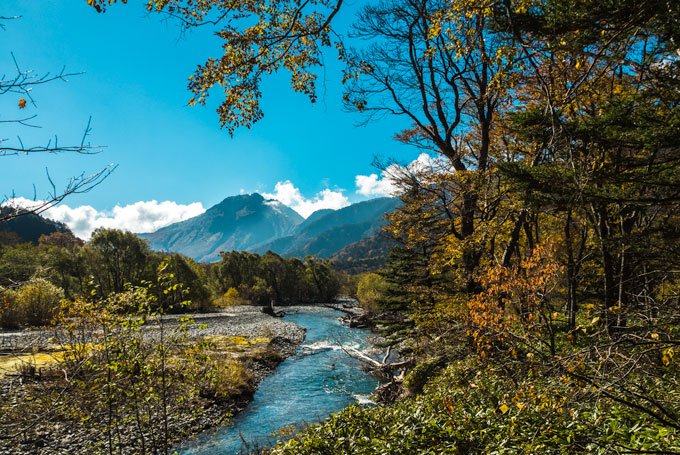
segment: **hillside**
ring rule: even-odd
[[[375,271],[383,267],[386,259],[391,248],[396,243],[384,233],[378,232],[372,236],[358,241],[348,245],[330,256],[337,270],[345,271],[351,274],[357,274],[370,271]]]
[[[218,260],[220,251],[246,250],[255,245],[289,234],[303,219],[299,214],[279,202],[265,199],[257,193],[228,197],[199,216],[167,226],[153,233],[138,234],[149,242],[153,250],[178,252],[200,261],[208,262]]]
[[[37,245],[40,235],[48,235],[57,232],[72,232],[65,224],[48,219],[36,214],[28,213],[4,222],[0,222],[0,233],[4,233],[1,238],[15,238],[14,233],[18,237],[21,242],[29,242]],[[4,217],[11,213],[14,209],[6,207],[0,207],[0,218]]]
[[[304,222],[297,226],[289,236],[281,238],[253,247],[251,251],[259,253],[263,253],[270,250],[285,256],[296,257],[303,257],[307,255],[317,255],[324,258],[330,257],[349,245],[376,234],[384,223],[385,214],[394,210],[400,202],[396,198],[378,198],[357,203],[336,211],[326,211],[322,215],[313,214]]]

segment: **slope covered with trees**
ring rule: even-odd
[[[678,394],[678,226],[680,81],[678,77],[679,9],[669,2],[550,2],[384,2],[362,9],[357,32],[380,40],[357,56],[367,69],[352,83],[349,93],[362,109],[399,109],[413,114],[414,126],[399,137],[417,145],[429,144],[442,158],[439,168],[406,173],[399,177],[404,205],[392,215],[389,229],[401,245],[384,275],[377,304],[386,320],[380,327],[415,365],[404,377],[394,377],[391,396],[414,397],[405,403],[377,409],[352,408],[275,449],[273,453],[678,453],[680,398]],[[406,86],[407,75],[417,86]]]
[[[22,210],[4,206],[0,206],[0,219],[7,218],[5,222],[0,222],[0,244],[29,242],[37,245],[39,238],[43,235],[49,235],[56,232],[66,233],[70,234],[71,232],[65,224],[49,220],[29,211],[17,216]]]
[[[431,167],[394,172],[404,203],[390,218],[388,229],[400,245],[376,289],[385,294],[376,300],[383,330],[414,367],[396,374],[381,396],[400,399],[397,405],[368,409],[354,407],[306,431],[272,451],[284,453],[679,453],[680,409],[678,357],[678,232],[680,136],[680,3],[663,0],[507,0],[382,0],[361,5],[352,33],[362,43],[356,50],[342,41],[333,21],[344,2],[242,2],[151,0],[148,8],[182,17],[184,26],[217,25],[225,54],[200,66],[190,82],[194,102],[203,103],[215,83],[224,87],[225,99],[217,112],[224,127],[250,126],[262,117],[259,86],[264,75],[284,69],[290,72],[293,89],[316,99],[315,68],[321,65],[323,48],[336,48],[345,67],[346,106],[371,116],[395,115],[408,121],[396,139],[432,153],[437,158]],[[94,0],[89,2],[102,10],[110,1]]]
[[[385,266],[385,262],[394,243],[389,236],[379,231],[377,234],[350,244],[333,254],[330,258],[334,263],[337,269],[353,274],[357,274],[369,271],[377,271]]]
[[[213,264],[201,264],[177,253],[168,254],[151,251],[146,241],[131,233],[110,229],[97,229],[87,245],[70,233],[59,232],[41,236],[38,244],[10,242],[0,246],[0,327],[10,328],[48,324],[58,311],[63,299],[70,301],[93,296],[104,298],[127,292],[129,288],[156,282],[161,266],[164,271],[165,287],[158,285],[151,291],[153,299],[164,313],[174,312],[203,311],[226,305],[241,304],[268,305],[272,299],[279,304],[321,302],[331,302],[347,280],[344,274],[335,271],[330,261],[311,256],[301,259],[288,259],[271,252],[261,255],[234,251],[222,254],[221,260]],[[166,288],[173,286],[177,292],[160,292]],[[32,218],[20,217],[16,221]],[[191,304],[179,305],[185,301]]]
[[[255,252],[263,253],[270,250],[289,257],[304,257],[310,255],[317,255],[323,258],[327,258],[349,245],[375,235],[385,223],[385,216],[396,208],[399,203],[399,199],[383,197],[355,203],[341,209],[314,214],[294,228],[289,235],[251,248]]]

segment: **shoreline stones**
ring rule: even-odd
[[[260,307],[246,306],[239,306],[216,312],[193,314],[194,324],[190,324],[186,335],[188,340],[195,339],[206,336],[221,336],[270,339],[269,346],[280,355],[280,360],[274,363],[254,362],[249,367],[256,386],[268,375],[274,371],[279,362],[295,354],[297,346],[304,341],[306,329],[300,327],[293,323],[262,313]],[[25,440],[18,438],[11,440],[0,438],[0,455],[29,454],[89,454],[99,441],[93,432],[74,423],[62,421],[39,422],[31,436]],[[197,417],[182,419],[171,423],[171,427],[180,428],[191,427],[191,431],[194,436],[225,424],[227,414],[231,417],[244,409],[252,399],[252,395],[238,397],[222,402],[208,401],[205,405],[204,411]],[[51,331],[47,329],[22,331],[0,332],[0,352],[33,350],[50,345]],[[122,430],[120,438],[129,441],[122,453],[133,453],[134,436]],[[188,315],[168,315],[163,318],[167,327],[182,324],[181,319]],[[9,397],[10,382],[6,379],[0,378],[0,400]],[[157,328],[152,323],[145,327],[151,337]],[[175,441],[176,447],[183,441]]]

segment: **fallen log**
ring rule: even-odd
[[[388,362],[391,352],[392,346],[388,347],[387,351],[381,361],[376,360],[356,349],[352,348],[346,348],[341,345],[341,349],[349,356],[361,362],[368,369],[370,373],[387,382],[376,388],[372,395],[377,402],[384,403],[393,403],[400,397],[404,395],[403,381],[409,368],[413,367],[413,359],[407,359],[396,362]],[[400,372],[395,375],[398,370]]]
[[[395,378],[397,378],[404,375],[407,368],[413,364],[413,359],[407,359],[397,362],[386,362],[391,353],[391,345],[388,349],[382,361],[382,362],[376,360],[356,349],[350,347],[346,348],[344,346],[340,345],[342,351],[352,358],[356,359],[366,365],[371,372],[391,380],[395,379],[394,371],[402,370],[401,374]]]
[[[282,317],[286,315],[285,311],[279,311],[277,312],[274,307],[274,300],[270,300],[270,306],[265,306],[262,308],[262,312],[271,316],[276,317]]]

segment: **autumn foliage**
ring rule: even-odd
[[[320,49],[335,45],[344,64],[345,107],[371,119],[390,114],[405,121],[395,139],[431,154],[432,161],[415,166],[384,166],[398,189],[403,205],[388,217],[387,231],[398,244],[379,277],[381,296],[371,295],[380,317],[378,328],[393,347],[420,364],[403,379],[431,378],[422,396],[384,409],[351,408],[273,451],[286,453],[680,453],[679,295],[680,237],[680,63],[678,56],[680,3],[663,0],[529,0],[375,1],[361,5],[350,34],[362,41],[356,47],[333,41],[333,19],[342,2],[193,2],[151,1],[148,6],[181,16],[191,27],[206,19],[208,13],[225,13],[219,35],[225,42],[225,55],[201,67],[189,84],[199,104],[214,84],[225,86],[225,103],[219,112],[227,128],[250,126],[262,116],[258,103],[260,77],[283,68],[290,72],[293,89],[316,99],[313,67],[321,65]],[[241,28],[233,21],[241,13],[253,19]]]

